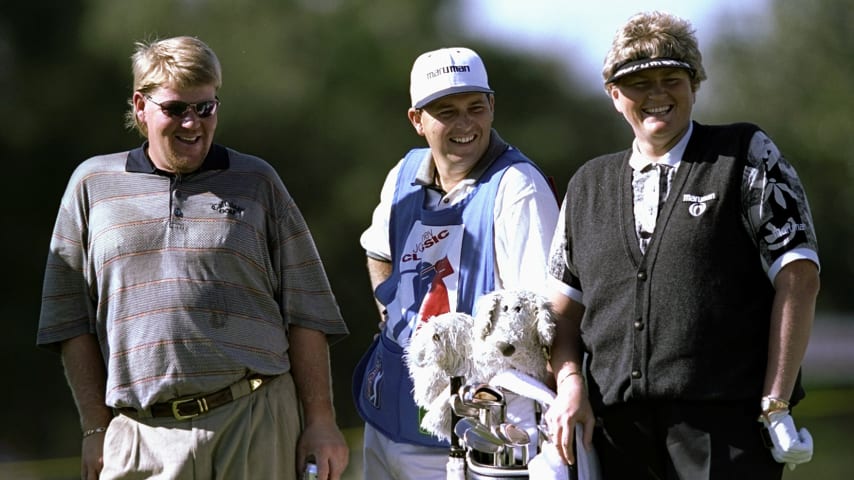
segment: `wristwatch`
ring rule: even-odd
[[[764,419],[767,420],[769,415],[776,412],[789,410],[789,402],[780,398],[771,396],[763,396],[761,399],[761,411],[760,420]]]

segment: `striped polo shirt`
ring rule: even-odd
[[[89,158],[75,170],[64,193],[54,229],[47,262],[37,344],[55,350],[61,341],[86,333],[97,333],[108,373],[106,397],[107,406],[141,408],[181,396],[214,391],[238,380],[248,373],[277,374],[289,371],[287,326],[291,324],[323,331],[334,341],[348,334],[308,227],[278,174],[265,160],[214,144],[200,169],[188,175],[174,175],[157,170],[147,158],[144,145],[131,151]]]

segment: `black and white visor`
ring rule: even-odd
[[[688,63],[680,60],[669,58],[645,58],[629,62],[618,67],[614,73],[605,83],[612,83],[625,76],[641,71],[654,68],[680,68],[688,70],[691,77],[695,76],[695,69]]]

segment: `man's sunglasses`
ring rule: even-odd
[[[183,118],[190,108],[201,118],[206,118],[216,113],[218,106],[220,103],[219,99],[211,100],[195,103],[189,103],[175,100],[165,101],[161,103],[155,101],[150,95],[145,95],[146,99],[159,106],[166,115],[176,118]]]

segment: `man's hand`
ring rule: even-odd
[[[760,420],[766,427],[773,445],[770,450],[773,457],[777,462],[787,464],[790,470],[794,470],[797,465],[809,462],[813,454],[813,440],[808,430],[804,427],[797,432],[793,419],[787,410],[780,410],[761,416]]]
[[[103,467],[103,448],[105,436],[105,432],[99,432],[86,437],[82,441],[81,464],[81,480],[97,480]]]
[[[345,440],[336,423],[332,397],[331,377],[328,346],[325,334],[320,331],[291,324],[289,337],[291,366],[298,397],[303,408],[304,429],[297,443],[296,458],[297,468],[302,471],[308,458],[313,457],[318,468],[318,480],[339,480],[349,462],[349,451]]]
[[[306,459],[313,458],[318,468],[318,480],[336,480],[340,479],[349,462],[349,450],[343,435],[334,423],[319,423],[314,425],[307,425],[299,439],[297,447],[297,466],[300,472],[304,470]]]

